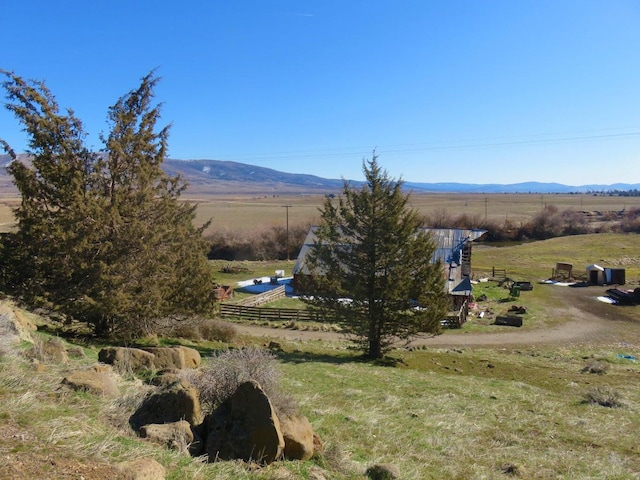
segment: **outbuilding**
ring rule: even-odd
[[[596,264],[592,264],[586,267],[587,278],[587,282],[592,285],[604,285],[606,280],[605,277],[605,268],[602,267]]]

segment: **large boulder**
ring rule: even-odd
[[[181,420],[176,422],[161,424],[150,424],[141,427],[139,431],[140,437],[147,438],[152,441],[162,444],[172,449],[181,450],[186,450],[194,440],[194,435],[192,431],[191,426],[186,420]]]
[[[308,460],[313,456],[314,450],[314,434],[312,426],[306,417],[302,415],[296,415],[290,416],[282,414],[279,418],[283,437],[285,442],[284,451],[284,457],[290,460]]]
[[[198,351],[192,348],[181,346],[175,346],[171,347],[145,347],[144,350],[154,355],[154,367],[159,370],[170,369],[199,368],[201,361],[201,357]]]
[[[155,356],[151,353],[141,349],[125,347],[106,347],[101,349],[98,355],[98,361],[112,365],[117,370],[121,372],[137,372],[155,368],[154,362]]]
[[[133,429],[137,431],[144,425],[170,423],[185,420],[191,425],[200,425],[204,418],[197,391],[194,386],[183,380],[181,380],[158,389],[145,398],[142,403],[130,418],[129,422]]]
[[[221,405],[208,419],[208,431],[206,443],[206,449],[209,461],[241,459],[248,462],[253,461],[264,464],[269,464],[281,457],[284,447],[284,439],[281,432],[279,420],[269,399],[257,382],[249,381],[240,385],[232,396]]]
[[[188,368],[195,369],[201,366],[201,356],[197,349],[181,346],[177,348],[179,348],[182,350],[184,358],[184,368]]]
[[[165,468],[158,462],[151,458],[145,458],[143,457],[132,460],[119,463],[116,467],[121,477],[127,480],[165,480],[166,476]]]
[[[157,370],[195,368],[199,367],[201,362],[201,357],[198,351],[192,348],[180,346],[175,346],[171,347],[145,347],[144,349],[128,347],[105,347],[99,353],[99,361],[112,365],[119,371],[125,371],[138,372],[142,370]]]
[[[62,381],[62,384],[66,385],[74,390],[81,391],[87,391],[96,394],[111,397],[118,397],[120,393],[119,389],[112,377],[106,373],[92,370],[81,370],[69,373]]]
[[[180,370],[176,369],[168,369],[157,372],[157,375],[150,379],[149,383],[155,386],[164,387],[169,385],[178,381],[182,378],[180,374]]]
[[[0,338],[8,339],[11,343],[17,343],[23,341],[33,343],[33,339],[31,335],[37,328],[35,324],[30,321],[28,317],[18,310],[14,308],[12,304],[7,302],[0,302]]]

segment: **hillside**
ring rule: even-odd
[[[288,193],[307,194],[339,191],[344,183],[342,179],[329,179],[312,175],[287,173],[268,168],[236,162],[204,159],[190,160],[168,159],[164,165],[165,171],[171,175],[181,174],[190,185],[189,191],[193,193],[208,194],[283,194]],[[418,192],[453,193],[562,193],[598,191],[640,189],[640,184],[617,183],[611,185],[597,184],[576,186],[556,183],[527,182],[511,184],[473,184],[449,182],[431,183],[412,182],[405,178],[405,184],[408,189]],[[0,193],[5,194],[16,191],[5,168],[11,159],[8,155],[0,155]],[[27,157],[21,153],[20,158]]]

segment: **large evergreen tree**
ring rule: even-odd
[[[382,358],[396,342],[410,340],[420,333],[437,332],[448,307],[441,262],[430,262],[436,247],[430,236],[420,232],[420,219],[416,211],[408,206],[409,196],[402,192],[403,181],[394,181],[379,167],[375,153],[372,159],[362,164],[366,182],[361,188],[354,187],[345,181],[342,195],[336,201],[327,197],[321,210],[321,223],[316,232],[316,242],[307,259],[310,274],[305,287],[310,293],[307,300],[312,306],[328,311],[342,321],[346,331],[368,358]]]
[[[89,323],[98,335],[135,336],[153,331],[155,320],[172,316],[177,319],[192,313],[210,313],[214,303],[211,273],[205,256],[206,248],[201,229],[194,228],[195,206],[181,201],[180,196],[186,185],[180,177],[168,177],[161,168],[167,149],[168,127],[155,131],[161,110],[152,104],[157,77],[152,73],[143,78],[139,87],[122,97],[109,110],[110,132],[101,138],[105,146],[102,153],[93,153],[84,144],[85,133],[81,122],[71,110],[62,113],[44,82],[26,81],[11,72],[3,72],[7,79],[3,84],[7,94],[7,108],[15,114],[29,136],[29,157],[24,162],[15,157],[9,169],[21,194],[21,204],[14,211],[18,224],[17,230],[5,238],[2,245],[2,287],[33,305],[43,305]],[[3,142],[5,149],[12,155],[10,148]]]

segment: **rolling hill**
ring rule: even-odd
[[[164,164],[165,171],[170,175],[181,174],[189,184],[189,192],[204,194],[266,194],[293,193],[308,194],[339,191],[343,184],[343,179],[328,179],[312,175],[287,173],[268,168],[236,162],[204,159],[190,160],[168,159]],[[405,181],[405,187],[416,192],[463,193],[565,193],[640,189],[640,184],[619,183],[610,185],[581,185],[577,186],[554,183],[528,182],[511,184],[425,183]],[[0,155],[0,193],[16,192],[6,168],[10,160],[8,155]],[[21,154],[18,158],[25,159],[27,155]]]

